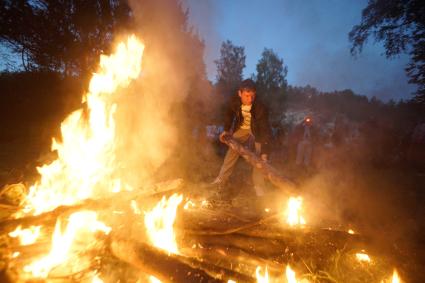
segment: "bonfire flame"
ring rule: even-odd
[[[362,252],[356,253],[356,257],[358,261],[363,262],[365,262],[370,263],[371,261],[371,260],[368,254],[363,251]]]
[[[296,283],[298,282],[296,278],[295,273],[290,267],[291,266],[287,265],[286,270],[286,276],[288,283]]]
[[[149,283],[162,283],[162,281],[157,278],[153,276],[149,276]]]
[[[399,276],[397,271],[394,269],[392,277],[391,283],[400,283],[402,282]]]
[[[259,266],[257,266],[256,271],[256,275],[257,283],[268,283],[269,281],[269,276],[268,271],[266,266],[265,270],[264,275],[261,274],[261,267]]]
[[[308,281],[304,279],[302,281],[298,281],[296,278],[296,275],[295,270],[294,272],[288,264],[286,267],[285,274],[285,276],[286,282],[291,283],[300,283],[298,282],[308,283]],[[259,266],[257,266],[256,271],[256,278],[258,283],[269,283],[269,276],[268,271],[266,266],[265,271],[264,275],[261,274],[261,267]],[[281,282],[283,281],[280,279],[276,279],[276,281]]]
[[[50,253],[46,256],[24,267],[24,271],[32,273],[33,276],[38,277],[47,277],[51,269],[67,261],[69,256],[74,239],[79,236],[85,240],[96,231],[101,231],[105,233],[109,233],[111,229],[101,222],[97,221],[97,216],[95,212],[87,211],[75,212],[69,217],[68,224],[64,233],[61,233],[61,221],[57,221],[52,239],[52,247]],[[84,231],[88,234],[83,234]]]
[[[175,221],[177,209],[178,205],[183,201],[183,195],[174,194],[167,200],[164,196],[162,199],[150,212],[145,213],[145,225],[148,235],[150,241],[153,245],[170,253],[178,254],[178,249],[175,235],[173,227]]]
[[[288,202],[286,213],[286,222],[291,226],[301,225],[305,225],[307,223],[301,214],[302,212],[302,204],[303,200],[300,196],[298,197],[290,197],[289,201]]]
[[[41,226],[30,226],[29,228],[25,229],[21,229],[21,226],[19,226],[13,231],[8,234],[9,236],[14,238],[18,237],[21,245],[29,245],[35,243],[40,234],[40,232]]]
[[[70,205],[93,196],[120,190],[120,180],[113,176],[115,168],[115,129],[114,114],[117,106],[111,100],[112,93],[119,88],[127,86],[131,80],[137,78],[141,71],[141,62],[144,46],[135,36],[131,36],[126,43],[120,43],[117,48],[116,53],[110,56],[101,55],[99,71],[94,74],[90,82],[89,91],[83,99],[87,106],[87,111],[79,109],[68,116],[61,125],[62,142],[53,139],[52,150],[57,150],[58,158],[50,164],[37,168],[41,176],[40,182],[30,187],[30,192],[25,204],[25,212],[36,215],[53,209],[60,205]]]
[[[103,283],[104,282],[97,274],[93,277],[92,282],[93,283]]]
[[[115,53],[110,56],[101,55],[99,71],[94,74],[89,86],[89,92],[82,98],[87,108],[78,110],[70,114],[61,124],[62,142],[52,139],[52,150],[57,150],[58,158],[50,164],[37,168],[42,180],[32,186],[25,201],[25,207],[17,216],[24,214],[36,215],[52,210],[61,205],[71,205],[88,198],[92,198],[121,190],[121,180],[114,176],[115,170],[115,126],[114,115],[117,106],[113,102],[112,95],[118,88],[125,87],[134,79],[138,77],[141,71],[141,62],[144,46],[135,36],[130,36],[127,41],[119,44]],[[52,248],[48,255],[24,267],[24,271],[28,272],[37,277],[47,277],[51,269],[69,260],[69,254],[73,246],[74,239],[80,237],[84,241],[91,239],[94,232],[99,231],[109,234],[110,228],[98,221],[96,212],[85,212],[73,213],[68,220],[68,226],[61,232],[61,222],[57,221],[52,241]],[[22,244],[33,243],[38,236],[40,227],[21,230],[19,226],[10,236],[20,238]]]

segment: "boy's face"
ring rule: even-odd
[[[254,90],[244,89],[238,91],[238,94],[241,100],[241,103],[244,105],[252,105],[253,101],[254,103],[256,93],[255,92]]]

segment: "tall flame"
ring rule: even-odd
[[[119,88],[127,86],[131,80],[137,78],[141,71],[141,63],[144,46],[135,36],[130,36],[126,43],[120,43],[117,47],[116,52],[110,56],[100,56],[100,70],[94,74],[90,82],[89,91],[83,98],[87,106],[87,110],[80,109],[70,114],[61,124],[62,143],[53,138],[52,149],[57,151],[58,158],[50,164],[37,168],[41,176],[40,182],[30,187],[30,192],[26,200],[25,212],[36,215],[53,209],[60,205],[69,205],[93,196],[96,190],[101,190],[102,193],[120,190],[120,180],[114,176],[115,151],[115,129],[114,114],[116,110],[116,106],[111,99],[112,93]]]
[[[36,215],[51,210],[61,205],[71,205],[88,198],[119,191],[121,187],[121,180],[115,176],[115,149],[116,143],[114,114],[117,107],[113,100],[113,93],[120,88],[125,87],[140,74],[144,45],[134,36],[129,36],[127,41],[119,44],[114,54],[107,56],[101,55],[99,71],[93,75],[89,85],[89,92],[82,97],[87,109],[80,109],[70,114],[61,124],[62,142],[53,139],[52,150],[57,150],[58,158],[51,163],[37,168],[42,177],[39,182],[30,187],[30,191],[25,201],[24,213]],[[51,269],[67,262],[74,248],[78,250],[74,244],[76,238],[87,241],[94,240],[93,233],[97,231],[108,233],[111,229],[98,220],[95,212],[84,211],[72,214],[67,220],[67,226],[62,234],[62,223],[58,220],[53,234],[51,251],[48,255],[24,267],[25,271],[36,277],[47,277]],[[11,234],[19,236],[32,231],[27,229]],[[34,229],[34,238],[38,232]]]
[[[146,227],[149,239],[153,245],[170,253],[178,253],[178,247],[176,242],[176,238],[173,226],[176,218],[176,214],[178,205],[182,202],[184,196],[180,195],[174,194],[167,200],[164,196],[162,199],[151,211],[145,214],[145,227]]]

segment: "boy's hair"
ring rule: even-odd
[[[242,91],[244,90],[248,90],[256,92],[256,87],[255,82],[251,79],[247,79],[243,81],[242,81],[239,87],[239,90]]]

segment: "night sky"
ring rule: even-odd
[[[205,60],[209,79],[215,82],[216,68],[214,62],[219,56],[221,42],[228,39],[236,45],[245,46],[246,62],[244,76],[248,77],[252,74],[264,48],[272,48],[284,61],[288,68],[287,80],[290,85],[303,86],[309,84],[323,91],[351,89],[356,93],[370,97],[375,96],[385,101],[392,98],[396,100],[412,98],[410,94],[416,88],[407,83],[408,79],[403,70],[409,58],[405,55],[389,60],[384,56],[385,51],[381,43],[375,43],[372,37],[357,58],[351,56],[348,35],[354,25],[360,23],[362,10],[367,4],[367,0],[268,0],[264,1],[254,0],[185,0],[185,4],[189,9],[190,23],[204,40],[206,44]]]

